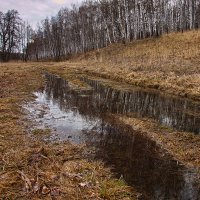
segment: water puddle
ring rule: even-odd
[[[149,140],[139,133],[135,132],[134,133],[130,127],[118,125],[116,121],[111,123],[103,123],[101,129],[100,134],[96,134],[95,131],[86,133],[87,135],[87,144],[89,144],[96,147],[96,158],[100,158],[107,164],[114,167],[114,171],[119,177],[122,176],[128,183],[136,188],[144,194],[141,199],[164,200],[173,200],[177,199],[182,200],[196,200],[200,198],[200,187],[195,170],[186,168],[173,159],[161,149],[157,146],[155,142]]]
[[[102,111],[100,112],[108,112],[129,115],[133,114],[136,117],[148,117],[152,118],[156,120],[161,124],[183,131],[192,132],[196,134],[200,134],[200,104],[195,103],[186,99],[169,96],[165,96],[157,92],[152,92],[139,89],[122,89],[124,90],[116,89],[111,88],[113,87],[106,86],[100,81],[93,80],[85,78],[83,80],[93,87],[95,92],[99,94],[99,96],[93,95],[91,100],[99,103],[96,105],[101,105],[103,106],[94,108]]]
[[[46,74],[46,85],[43,91],[35,93],[36,97],[36,101],[28,103],[25,107],[30,113],[29,118],[35,120],[37,128],[50,128],[55,131],[45,139],[56,140],[68,140],[77,144],[85,143],[89,146],[95,148],[95,157],[102,160],[110,166],[113,166],[113,170],[119,178],[122,176],[129,184],[134,186],[143,194],[142,199],[163,200],[173,200],[177,199],[184,200],[200,200],[200,188],[198,180],[198,173],[193,169],[187,169],[174,160],[154,142],[139,133],[133,131],[131,127],[123,125],[109,117],[109,113],[115,113],[138,116],[139,117],[150,117],[157,120],[161,123],[178,129],[190,131],[196,134],[200,134],[199,117],[200,109],[199,105],[188,101],[184,99],[170,98],[162,96],[156,93],[150,93],[138,90],[120,90],[105,86],[102,82],[86,79],[82,79],[89,85],[88,89],[81,90],[73,89],[68,82],[57,76]]]

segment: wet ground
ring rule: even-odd
[[[162,124],[180,130],[192,132],[195,134],[200,134],[200,105],[186,99],[182,99],[173,97],[167,97],[154,92],[148,92],[144,90],[138,89],[123,88],[123,90],[115,87],[107,86],[104,82],[83,78],[82,80],[88,84],[88,88],[79,90],[74,88],[66,81],[57,76],[45,74],[46,84],[44,91],[36,92],[36,101],[24,105],[30,112],[29,119],[35,119],[37,128],[50,128],[54,130],[51,134],[46,137],[47,140],[70,140],[71,142],[80,144],[85,143],[90,147],[95,148],[95,158],[104,160],[104,162],[111,166],[118,177],[122,177],[131,185],[138,189],[142,194],[142,199],[163,200],[179,199],[182,200],[196,200],[200,199],[200,188],[198,180],[198,175],[195,169],[189,169],[181,165],[163,150],[158,145],[141,134],[135,131],[130,127],[110,118],[110,113],[119,114],[137,117],[150,117]]]

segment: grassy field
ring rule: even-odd
[[[13,64],[15,63],[0,64],[0,92],[1,96],[0,101],[0,199],[77,199],[136,199],[136,193],[126,185],[123,180],[115,179],[109,169],[105,167],[101,161],[90,161],[86,159],[87,149],[83,146],[73,145],[67,142],[53,143],[45,143],[39,136],[43,134],[47,134],[47,130],[32,130],[32,136],[37,135],[37,137],[30,137],[27,128],[30,124],[26,119],[24,111],[21,109],[21,105],[27,101],[33,100],[32,92],[43,87],[42,73],[43,65],[38,63],[23,64],[23,63]]]
[[[109,78],[135,85],[157,89],[166,93],[174,94],[180,96],[191,98],[196,100],[200,100],[200,30],[196,31],[192,31],[183,33],[173,33],[168,35],[164,35],[159,38],[154,38],[136,41],[125,44],[114,44],[102,49],[79,55],[71,59],[70,62],[74,63],[78,63],[77,66],[88,73],[106,78]],[[65,65],[65,63],[60,63],[57,65]]]
[[[68,143],[62,143],[50,144],[43,141],[39,136],[43,134],[48,134],[48,130],[34,130],[32,135],[37,135],[37,137],[30,137],[28,133],[30,122],[27,122],[25,114],[21,107],[23,103],[33,100],[32,92],[38,90],[44,86],[42,75],[43,70],[52,72],[60,75],[80,87],[84,87],[83,83],[76,78],[83,74],[90,75],[94,77],[101,77],[143,87],[156,89],[166,93],[187,97],[197,101],[200,101],[200,31],[193,31],[189,32],[168,34],[156,39],[155,38],[123,44],[114,44],[102,49],[75,56],[68,61],[56,63],[52,62],[39,63],[14,63],[0,64],[0,199],[54,199],[137,199],[137,193],[125,184],[123,180],[116,180],[110,170],[100,161],[90,161],[86,159],[87,149],[83,146],[79,146]],[[199,167],[200,163],[200,142],[199,137],[190,134],[180,133],[160,126],[156,123],[148,119],[144,119],[128,118],[120,116],[115,116],[124,123],[131,125],[145,135],[159,144],[178,160],[192,166]]]

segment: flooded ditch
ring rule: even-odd
[[[122,177],[131,185],[138,189],[143,195],[140,199],[165,200],[177,199],[184,200],[200,200],[200,186],[198,180],[198,174],[195,169],[189,169],[181,165],[163,150],[154,142],[137,132],[133,131],[131,127],[122,124],[111,118],[109,114],[135,115],[133,117],[149,117],[155,119],[160,123],[180,130],[193,132],[195,134],[200,134],[200,106],[185,99],[172,98],[163,96],[158,93],[149,93],[145,91],[137,89],[133,90],[121,90],[105,85],[101,81],[91,80],[85,78],[81,79],[89,85],[89,87],[81,90],[75,89],[66,81],[59,77],[49,74],[45,74],[46,85],[43,91],[36,92],[36,101],[28,103],[25,107],[30,113],[29,118],[35,120],[38,128],[50,128],[54,130],[46,139],[51,141],[56,140],[68,140],[74,143],[79,144],[86,143],[87,146],[95,148],[95,158],[101,159],[108,165],[113,167],[113,171],[118,177]]]

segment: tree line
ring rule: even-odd
[[[79,6],[73,5],[71,9],[63,8],[58,12],[56,16],[42,20],[36,31],[32,31],[30,28],[24,27],[14,33],[21,34],[19,45],[20,47],[20,52],[26,59],[33,60],[47,60],[52,59],[57,61],[67,59],[73,54],[86,52],[90,50],[98,49],[107,46],[112,43],[119,42],[125,43],[133,40],[142,39],[150,37],[159,37],[160,35],[172,32],[176,32],[185,31],[193,29],[198,29],[200,26],[200,0],[95,0],[91,1],[85,1]],[[4,37],[2,33],[2,17],[0,17],[0,33],[1,43],[0,50],[1,52],[10,51],[10,43],[8,40],[5,46],[4,44]],[[16,45],[14,45],[13,49],[17,50]]]

